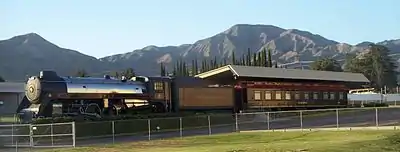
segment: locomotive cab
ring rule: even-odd
[[[137,76],[132,78],[131,79],[131,80],[145,83],[147,90],[146,90],[149,96],[149,102],[153,109],[152,113],[153,112],[157,113],[170,112],[172,111],[171,88],[172,77],[153,77]]]

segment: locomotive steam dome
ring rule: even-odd
[[[25,94],[28,100],[33,104],[38,104],[40,101],[40,96],[42,91],[41,90],[41,86],[40,79],[37,77],[31,77],[27,82],[25,90]]]

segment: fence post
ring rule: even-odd
[[[211,135],[211,128],[210,115],[206,116],[208,117],[208,123],[209,135]]]
[[[378,108],[375,108],[375,116],[376,120],[375,118],[376,123],[376,127],[380,126],[379,125],[378,116]]]
[[[18,152],[18,143],[19,137],[17,135],[16,145],[15,143],[16,152]]]
[[[73,143],[73,147],[76,147],[76,130],[75,121],[73,121],[72,124],[72,129]]]
[[[180,117],[179,121],[180,119],[179,123],[180,129],[179,127],[180,131],[180,135],[181,139],[183,135],[182,129],[183,131],[182,122],[182,117]]]
[[[29,135],[30,133],[30,147],[31,147],[35,146],[33,144],[33,126],[31,123],[29,126],[30,130]]]
[[[112,132],[113,144],[115,144],[115,123],[113,119],[112,124]]]
[[[15,125],[11,124],[12,132],[12,137],[11,135],[12,139],[12,146],[14,143],[14,126]],[[18,138],[18,136],[16,137]],[[19,139],[17,139],[17,140],[18,140]]]
[[[238,126],[239,128],[238,123],[238,115],[239,114],[235,113],[235,129],[237,133],[239,129]]]
[[[149,118],[148,121],[148,140],[151,140],[151,123]]]
[[[300,121],[301,129],[303,132],[303,119],[302,115],[303,111],[300,111]]]
[[[270,112],[267,112],[267,129],[270,130]]]
[[[53,131],[53,123],[50,124],[51,134],[51,142],[52,146],[54,146],[54,142]]]
[[[339,129],[339,111],[340,110],[336,109],[336,125],[338,131]]]

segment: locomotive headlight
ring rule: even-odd
[[[34,90],[33,86],[30,86],[29,88],[29,92],[32,93],[34,92]]]

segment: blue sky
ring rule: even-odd
[[[2,27],[0,31],[0,39],[7,39],[13,36],[33,32],[37,33],[52,42],[62,47],[77,50],[83,53],[97,57],[102,57],[108,55],[127,52],[150,45],[164,46],[185,44],[214,35],[225,30],[235,24],[267,24],[289,29],[293,28],[310,31],[315,34],[319,34],[329,39],[354,44],[364,41],[376,42],[388,39],[400,39],[400,0],[394,0],[196,0],[128,0],[124,1],[88,0],[24,0],[5,0],[0,2],[0,19]]]

